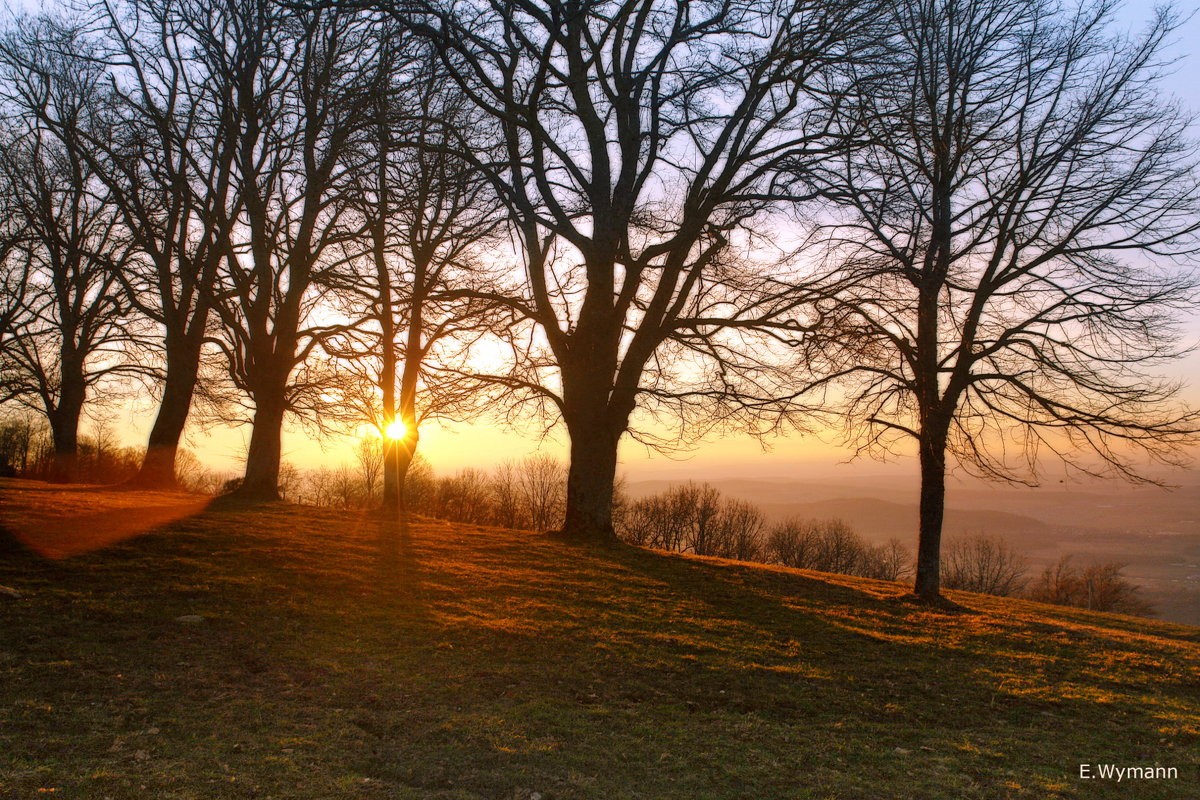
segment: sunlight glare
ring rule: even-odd
[[[386,438],[393,440],[399,440],[404,438],[407,433],[407,429],[403,421],[399,420],[394,420],[386,426],[384,431]]]

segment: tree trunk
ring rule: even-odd
[[[61,385],[58,405],[49,416],[54,450],[49,479],[53,482],[66,483],[78,478],[78,429],[86,392],[81,362],[75,370],[65,363],[61,375]]]
[[[946,206],[947,192],[937,193],[933,241],[927,254],[919,290],[917,314],[917,405],[920,410],[919,451],[921,478],[917,564],[914,591],[919,598],[929,601],[940,599],[940,556],[945,494],[945,454],[951,415],[941,395],[940,356],[939,300],[948,273],[950,244],[949,210]]]
[[[61,402],[59,407],[51,417],[51,428],[53,447],[53,455],[48,478],[51,482],[66,483],[75,479],[78,465],[78,428],[81,408],[67,409]]]
[[[402,488],[407,466],[401,472],[400,461],[403,447],[399,441],[386,438],[385,443],[383,474],[382,511],[385,516],[398,516],[403,504],[403,495]]]
[[[397,361],[392,299],[383,246],[383,237],[381,232],[378,236],[376,258],[381,296],[381,312],[379,320],[381,327],[381,352],[382,366],[379,383],[382,391],[383,422],[386,427],[399,418],[396,396]],[[388,437],[385,432],[385,449],[382,503],[383,515],[397,517],[403,514],[403,482],[407,464],[401,472],[399,464],[404,452],[401,441]],[[411,453],[408,458],[411,463]]]
[[[400,440],[393,439],[385,435],[383,472],[382,511],[386,516],[397,516],[403,505],[403,482],[407,468],[406,464],[402,474],[399,464],[403,454],[403,446]],[[384,388],[384,399],[385,419],[392,419],[394,404],[390,396],[395,394]]]
[[[920,443],[920,460],[921,478],[917,564],[914,591],[921,599],[932,600],[940,599],[940,553],[945,501],[945,435],[938,431],[924,431]]]
[[[175,463],[181,437],[189,415],[199,369],[199,344],[193,347],[189,344],[177,350],[168,349],[163,395],[156,419],[149,435],[146,454],[138,474],[129,483],[134,486],[158,489],[171,489],[177,486]]]
[[[565,519],[561,530],[564,537],[586,541],[607,542],[616,540],[612,514],[619,434],[613,435],[612,428],[604,419],[604,415],[589,415],[583,414],[566,421],[571,442]]]
[[[281,385],[269,391],[260,391],[256,397],[256,409],[244,476],[242,484],[234,494],[238,499],[249,502],[267,502],[280,500],[278,484],[281,461],[281,431],[285,408],[285,387]]]
[[[415,456],[415,446],[410,446],[409,440],[407,436],[402,440],[393,441],[392,447],[394,455],[395,502],[389,510],[399,520],[406,520],[408,512],[404,489],[407,475]]]

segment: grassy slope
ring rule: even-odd
[[[897,798],[1106,797],[1171,798],[1195,796],[1200,730],[1200,629],[966,595],[955,596],[971,613],[944,614],[906,604],[895,584],[616,548],[587,551],[534,534],[421,521],[393,551],[380,546],[380,522],[345,514],[282,505],[261,513],[207,511],[95,552],[52,561],[13,547],[0,554],[0,583],[24,593],[19,601],[0,595],[0,797],[137,798],[524,798],[537,791],[545,798]],[[138,509],[190,502],[182,497],[64,489],[0,481],[0,524],[17,534],[39,536],[86,508],[91,529],[107,518],[138,519]],[[1079,762],[1178,766],[1180,781],[1119,784],[1077,779]],[[175,622],[184,613],[204,615],[201,625]]]

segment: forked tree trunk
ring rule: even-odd
[[[384,238],[382,231],[376,234],[376,264],[381,296],[381,312],[379,320],[381,327],[381,370],[379,382],[382,392],[382,404],[384,424],[388,424],[397,419],[396,382],[398,360],[396,355],[395,328],[393,317],[392,298],[383,244]],[[403,506],[403,482],[407,467],[401,472],[399,468],[402,446],[398,440],[388,438],[385,433],[385,452],[383,474],[382,511],[385,516],[395,517],[401,514]]]
[[[403,449],[400,440],[386,439],[385,444],[383,471],[382,512],[388,516],[394,516],[398,514],[403,502],[403,493],[402,489],[407,470],[407,463],[401,471],[400,463]],[[406,460],[411,464],[411,457]]]
[[[407,519],[408,511],[404,488],[407,476],[415,456],[415,441],[410,443],[408,435],[402,440],[394,440],[391,445],[393,452],[394,491],[395,497],[393,504],[388,510],[389,514],[400,520]]]
[[[394,516],[399,515],[403,502],[402,491],[404,475],[400,470],[399,465],[403,450],[402,443],[385,435],[385,446],[383,472],[382,510],[385,515]],[[391,345],[385,345],[384,365],[380,381],[383,393],[382,400],[385,420],[389,421],[395,418],[395,360],[394,355],[389,358],[387,352]]]
[[[950,418],[945,412],[941,395],[939,347],[939,302],[949,266],[950,234],[948,209],[941,203],[936,207],[933,241],[928,252],[922,280],[918,287],[917,322],[917,405],[920,410],[919,455],[921,478],[917,560],[914,591],[919,598],[930,602],[940,598],[940,556],[945,497],[945,455]]]

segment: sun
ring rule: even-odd
[[[392,440],[401,440],[407,435],[407,428],[403,421],[399,420],[394,420],[385,427],[384,432],[385,437]]]

